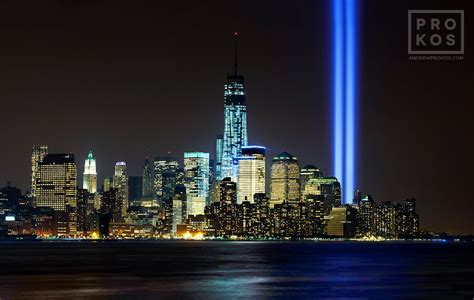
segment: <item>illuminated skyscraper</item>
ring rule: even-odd
[[[149,196],[153,194],[153,174],[149,159],[148,160],[148,156],[145,160],[143,167],[143,172],[142,177],[143,175],[142,188],[142,195],[145,196]]]
[[[246,147],[242,147],[242,156],[237,158],[238,164],[238,177],[237,188],[238,186],[237,199],[239,205],[244,201],[254,202],[254,195],[257,193],[265,193],[265,148],[258,146],[248,146]]]
[[[128,180],[126,164],[125,162],[117,162],[115,166],[115,172],[113,178],[113,188],[117,188],[117,200],[120,204],[122,212],[122,218],[126,215],[129,203],[128,202],[128,188],[129,190],[128,184]]]
[[[172,197],[174,193],[174,189],[176,182],[177,170],[179,166],[178,159],[172,156],[163,156],[161,157],[156,157],[154,161],[154,189],[156,197],[160,204],[160,206],[163,206],[165,200],[169,200],[170,195]]]
[[[332,207],[337,207],[341,205],[341,191],[340,184],[336,177],[317,177],[309,179],[305,184],[305,188],[302,191],[302,199],[305,200],[308,196],[312,195],[319,196],[323,196],[326,213],[330,211]]]
[[[36,207],[49,207],[57,211],[67,211],[69,207],[75,208],[77,204],[77,170],[73,154],[47,154],[39,164],[36,176]]]
[[[210,201],[209,188],[209,153],[199,152],[184,152],[184,184],[186,188],[187,200],[187,210],[188,215],[195,214],[204,214],[204,205],[209,205]]]
[[[216,151],[215,170],[215,179],[216,181],[220,181],[222,178],[221,179],[222,171],[222,163],[223,143],[223,137],[222,135],[218,135],[216,138]]]
[[[96,165],[96,161],[93,156],[92,151],[89,151],[88,155],[85,161],[84,171],[83,176],[83,189],[87,189],[92,194],[97,192],[97,178]]]
[[[310,179],[319,178],[323,176],[322,172],[316,167],[312,165],[306,165],[301,169],[300,174],[300,189],[302,194],[304,190],[306,185],[306,184]]]
[[[245,87],[244,76],[239,75],[237,65],[237,33],[235,33],[235,54],[233,74],[227,76],[227,82],[224,86],[224,128],[222,152],[222,167],[218,180],[225,177],[233,177],[233,158],[240,157],[242,147],[248,145],[247,120],[247,116],[245,98]],[[221,160],[218,156],[217,161]]]
[[[287,152],[284,152],[273,158],[271,171],[270,194],[270,206],[273,208],[275,204],[280,204],[286,201],[292,204],[298,203],[300,199],[300,170],[297,158]]]
[[[31,166],[31,192],[32,196],[36,196],[36,181],[37,177],[36,177],[39,166],[39,164],[48,153],[48,146],[46,145],[35,145],[32,147]]]

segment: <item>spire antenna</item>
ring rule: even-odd
[[[238,32],[234,32],[234,76],[237,76],[237,68],[238,70],[237,63],[237,44],[238,36]]]

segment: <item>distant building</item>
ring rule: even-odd
[[[90,211],[90,199],[94,197],[94,194],[88,193],[90,192],[86,189],[78,189],[77,194],[77,230],[81,232],[83,232],[87,231],[88,217]]]
[[[247,146],[242,148],[242,156],[236,158],[238,162],[238,168],[237,185],[238,189],[237,196],[237,201],[239,204],[245,201],[254,202],[254,195],[258,193],[265,193],[265,147],[257,146]]]
[[[332,237],[351,238],[355,237],[356,231],[356,210],[348,205],[344,207],[336,207],[332,208],[330,214],[327,218],[327,235]]]
[[[209,177],[209,153],[199,152],[184,152],[184,184],[186,188],[187,198],[187,211],[188,215],[197,213],[204,209],[204,206],[210,204]]]
[[[47,154],[39,164],[38,166],[38,170],[35,176],[36,180],[35,184],[36,188],[36,207],[49,207],[57,211],[66,211],[68,207],[76,208],[77,199],[77,169],[73,154]]]
[[[104,188],[101,190],[105,192],[110,190],[113,186],[113,177],[107,177],[105,178],[104,179],[103,187]]]
[[[93,194],[97,192],[97,176],[96,165],[96,161],[93,156],[92,151],[89,151],[89,152],[85,161],[83,177],[83,189],[89,190],[88,191]]]
[[[129,190],[127,170],[126,163],[124,162],[117,162],[115,166],[115,172],[113,178],[113,186],[117,191],[117,200],[120,204],[122,209],[122,217],[125,217],[129,204]]]
[[[301,167],[300,176],[300,185],[301,195],[304,192],[306,184],[310,179],[320,178],[324,175],[323,174],[318,168],[312,165],[307,165],[302,168]]]
[[[88,223],[89,233],[91,237],[96,238],[105,238],[109,236],[109,227],[110,221],[109,216],[108,214],[98,213],[93,213],[95,214],[91,214],[89,220],[88,218]]]
[[[143,177],[141,176],[129,176],[129,187],[128,192],[129,196],[129,203],[141,200],[142,196],[143,196],[142,192],[143,184]]]
[[[154,190],[158,201],[161,207],[165,204],[163,202],[173,196],[174,187],[177,183],[177,179],[179,166],[178,159],[173,156],[163,156],[159,157],[156,157],[154,161]]]
[[[7,186],[0,189],[0,221],[4,219],[9,216],[14,216],[16,211],[20,209],[21,205],[21,200],[24,200],[25,197],[22,197],[21,191],[19,188],[13,187],[8,184]]]
[[[316,178],[311,178],[306,181],[304,190],[302,192],[302,199],[304,200],[307,195],[322,195],[325,206],[326,212],[328,214],[332,207],[337,207],[341,205],[341,193],[340,184],[335,177],[314,177]]]
[[[148,197],[153,194],[153,173],[151,165],[149,160],[147,156],[144,162],[143,169],[142,178],[143,176],[142,187],[142,195],[146,197]]]
[[[172,235],[175,236],[177,235],[177,227],[179,224],[183,224],[183,201],[178,197],[180,196],[175,196],[172,201]]]
[[[284,152],[273,158],[271,171],[270,194],[270,207],[274,207],[275,204],[282,204],[285,200],[291,204],[297,204],[300,200],[300,170],[297,158],[289,153],[288,152]]]
[[[35,198],[36,194],[36,189],[37,173],[39,168],[39,164],[43,161],[43,159],[48,153],[48,146],[46,145],[35,145],[32,147],[31,166],[31,193]]]
[[[100,212],[108,215],[111,222],[120,222],[123,220],[122,211],[122,206],[123,204],[121,199],[119,199],[119,190],[116,188],[111,188],[107,191],[105,191],[100,194]]]
[[[222,165],[223,145],[223,137],[222,135],[218,135],[216,138],[216,151],[215,170],[215,179],[216,181],[220,181],[222,178]]]

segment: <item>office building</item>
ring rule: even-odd
[[[159,204],[163,207],[165,200],[169,200],[169,198],[173,196],[174,187],[176,184],[177,180],[179,164],[177,158],[173,156],[163,156],[159,157],[156,157],[154,161],[154,191]]]
[[[265,148],[260,146],[247,146],[242,148],[242,156],[237,158],[238,169],[237,184],[238,189],[237,196],[237,201],[239,204],[245,201],[254,202],[254,195],[258,193],[265,193]]]
[[[188,215],[200,212],[202,208],[210,203],[209,178],[209,153],[199,152],[184,152],[184,184],[186,188],[187,200],[187,211]]]
[[[147,156],[146,158],[143,165],[142,175],[143,179],[142,184],[142,194],[144,197],[148,197],[153,194],[153,173],[151,165],[149,160]]]
[[[223,135],[218,135],[216,138],[216,147],[215,172],[215,180],[219,182],[222,178],[222,168],[223,148]]]
[[[67,211],[67,207],[76,207],[77,201],[77,169],[73,154],[47,154],[38,165],[38,169],[35,175],[36,179],[35,185],[36,187],[36,207],[49,207],[57,211]]]
[[[32,147],[31,166],[31,193],[34,198],[36,195],[36,186],[37,174],[39,167],[39,163],[41,163],[43,159],[48,153],[48,146],[46,145],[35,145]]]
[[[129,189],[128,182],[127,167],[125,162],[117,162],[115,166],[115,170],[113,178],[113,188],[117,189],[117,201],[120,202],[121,207],[122,211],[122,218],[126,215],[129,204]]]
[[[299,202],[300,198],[300,170],[298,160],[296,157],[287,152],[284,152],[273,158],[271,170],[270,193],[270,207],[274,207],[275,204],[282,204],[285,200],[291,204],[295,204]]]

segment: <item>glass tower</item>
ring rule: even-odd
[[[177,158],[173,156],[162,156],[160,157],[156,157],[154,161],[154,190],[156,197],[160,204],[160,206],[163,206],[165,201],[169,200],[169,197],[173,195],[174,190],[177,180],[177,172],[179,167],[179,163]]]
[[[209,189],[209,153],[199,152],[184,152],[184,184],[186,188],[187,200],[187,211],[188,215],[204,214],[204,206],[210,204]]]
[[[233,74],[227,75],[227,82],[224,86],[224,129],[222,150],[221,169],[221,173],[217,180],[227,177],[233,177],[233,158],[239,157],[243,146],[247,146],[248,142],[247,123],[247,110],[245,100],[245,87],[244,76],[239,75],[237,65],[237,33],[234,34],[235,42],[235,57]],[[217,161],[221,160],[218,156]]]
[[[216,151],[215,170],[215,177],[216,181],[220,181],[222,178],[222,163],[223,143],[223,137],[222,135],[218,135],[216,138]]]
[[[129,190],[128,183],[127,167],[125,162],[117,162],[115,166],[115,172],[113,178],[113,188],[117,188],[117,201],[119,201],[121,205],[122,211],[122,217],[126,215],[129,203],[128,190]]]
[[[150,162],[147,156],[146,158],[143,166],[143,170],[142,177],[143,175],[142,188],[142,195],[145,196],[149,196],[153,194],[153,174]]]
[[[239,205],[244,201],[254,202],[254,195],[258,193],[265,193],[265,147],[257,146],[248,146],[242,148],[242,156],[237,158],[238,164],[238,172],[237,170],[238,178],[237,185],[238,189],[237,194],[237,200]]]
[[[36,189],[37,173],[39,168],[39,164],[41,163],[43,159],[48,153],[48,146],[46,145],[35,145],[32,147],[31,166],[31,194],[36,197]]]

